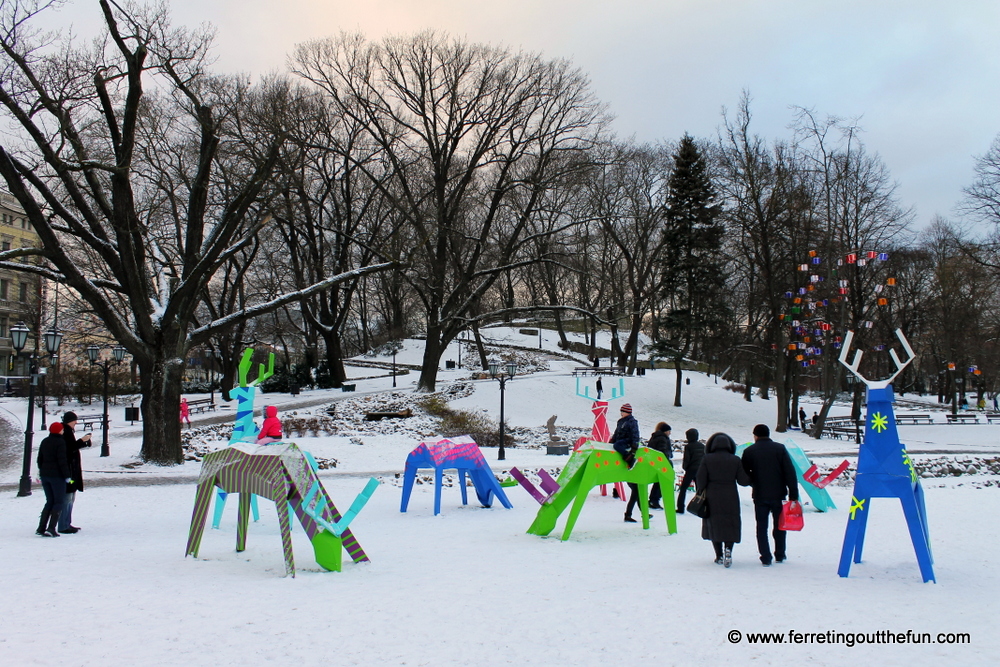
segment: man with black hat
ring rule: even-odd
[[[778,529],[778,521],[786,494],[791,501],[798,501],[798,490],[796,474],[791,459],[785,446],[770,439],[768,425],[758,424],[753,429],[754,443],[745,450],[742,456],[743,467],[751,481],[755,511],[758,547],[762,564],[767,568],[772,562],[772,554],[768,537],[769,520],[773,518],[774,560],[781,564],[786,558],[786,531]]]
[[[69,411],[64,414],[62,419],[63,429],[63,436],[66,446],[66,454],[70,469],[71,482],[67,484],[65,503],[60,514],[58,529],[59,533],[68,534],[79,532],[79,528],[71,525],[72,513],[76,492],[84,490],[82,475],[82,465],[80,452],[82,448],[91,446],[91,433],[86,434],[78,440],[75,436],[75,428],[78,418],[75,412]]]
[[[618,421],[610,442],[615,451],[619,453],[630,468],[634,462],[634,454],[640,441],[640,434],[637,421],[632,414],[632,406],[628,403],[624,403],[620,409],[621,416]],[[631,515],[637,501],[638,491],[638,486],[629,482],[630,492],[630,497],[627,504],[624,521],[631,523],[637,522]]]

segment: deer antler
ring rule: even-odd
[[[858,370],[863,354],[860,349],[856,350],[852,363],[848,363],[847,358],[850,349],[854,334],[853,330],[848,331],[839,360],[849,370],[870,388],[883,388],[889,385],[916,356],[904,335],[901,329],[896,328],[895,332],[908,356],[905,361],[900,361],[899,357],[894,349],[890,349],[890,355],[897,369],[888,379],[877,381],[871,381],[864,377]]]

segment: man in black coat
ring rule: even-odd
[[[43,439],[39,446],[37,460],[38,472],[46,498],[46,502],[43,508],[36,534],[47,537],[58,537],[57,523],[64,506],[67,484],[71,483],[70,467],[67,460],[65,442],[62,435],[63,425],[54,421],[49,427],[49,436]]]
[[[778,521],[786,494],[791,501],[798,501],[798,488],[796,474],[788,452],[784,446],[771,440],[769,436],[769,429],[764,423],[754,426],[753,433],[755,442],[744,451],[742,458],[743,467],[751,481],[755,511],[758,547],[762,564],[766,567],[772,564],[772,556],[768,536],[768,521],[773,518],[774,558],[779,564],[786,559],[786,531],[778,529]]]
[[[79,528],[71,525],[73,509],[76,493],[84,491],[81,455],[80,449],[92,446],[90,432],[78,440],[75,436],[75,429],[78,418],[74,412],[68,410],[62,418],[63,436],[66,446],[66,454],[70,469],[70,476],[73,481],[67,485],[65,502],[59,519],[58,532],[64,534],[71,534],[79,532]]]

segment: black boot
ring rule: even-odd
[[[46,531],[50,516],[50,512],[43,509],[42,513],[41,513],[38,527],[36,531],[36,535],[45,536]]]

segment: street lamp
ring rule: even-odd
[[[33,428],[34,394],[37,381],[37,362],[45,358],[55,358],[61,343],[62,334],[53,329],[43,336],[45,346],[48,353],[45,357],[39,358],[34,354],[29,354],[29,390],[28,394],[29,405],[26,424],[25,435],[23,468],[17,496],[22,497],[31,495],[30,463],[32,454]],[[29,337],[30,331],[22,321],[10,329],[12,346],[18,355],[22,353]]]
[[[397,350],[394,346],[392,349],[392,372],[393,383],[392,385],[395,389],[397,385],[396,376],[396,356]]]
[[[210,406],[214,406],[214,354],[212,349],[206,349],[203,355],[207,358],[209,367],[208,374],[208,380],[210,387]]]
[[[39,377],[42,396],[41,397],[42,416],[41,421],[40,430],[43,431],[47,430],[46,395],[46,376],[45,369],[39,368]],[[61,343],[62,334],[53,327],[43,335],[44,343],[47,350],[58,350]],[[51,361],[50,367],[54,369],[58,361],[58,354],[51,352],[48,356]]]
[[[109,422],[108,413],[108,389],[110,368],[122,362],[127,350],[121,345],[114,346],[113,351],[114,359],[102,362],[98,361],[101,348],[93,344],[86,348],[87,355],[91,365],[100,367],[103,371],[104,378],[103,389],[102,443],[100,457],[106,457],[110,455],[108,439]]]
[[[517,369],[516,363],[512,361],[507,364],[506,369],[506,374],[500,372],[500,361],[491,361],[489,364],[489,370],[492,378],[500,382],[500,419],[499,434],[500,438],[498,460],[505,460],[505,446],[504,399],[505,385],[507,381],[513,379]]]

